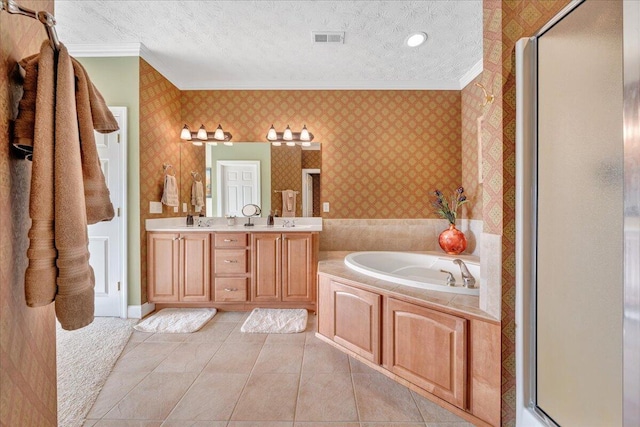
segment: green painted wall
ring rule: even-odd
[[[212,176],[212,187],[214,216],[216,211],[217,201],[215,196],[217,183],[216,178],[216,161],[221,160],[243,160],[260,161],[261,197],[262,202],[261,204],[262,216],[267,216],[271,208],[271,145],[267,143],[244,143],[240,142],[230,146],[221,145],[210,147],[212,154],[211,158]]]
[[[127,107],[127,212],[128,254],[127,265],[128,305],[141,305],[141,299],[140,282],[141,278],[140,269],[140,182],[139,177],[140,167],[139,144],[139,56],[133,57],[85,58],[77,58],[87,70],[93,83],[101,93],[109,106],[122,106]]]

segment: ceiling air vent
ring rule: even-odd
[[[331,44],[340,43],[340,44],[344,43],[344,38],[345,32],[325,31],[316,31],[312,32],[313,38],[313,43],[322,44]]]

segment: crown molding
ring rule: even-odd
[[[70,54],[77,57],[124,57],[139,56],[146,61],[180,90],[461,90],[482,72],[483,68],[482,59],[478,62],[458,80],[424,80],[408,81],[404,80],[392,81],[263,81],[225,81],[221,82],[201,81],[183,81],[179,76],[175,75],[162,59],[155,53],[149,50],[143,43],[134,42],[132,43],[93,44],[70,44],[66,45]]]
[[[459,81],[459,85],[458,89],[461,90],[463,89],[472,81],[479,75],[483,72],[483,60],[481,59],[473,65],[473,67],[462,76]]]
[[[188,82],[176,85],[182,90],[460,90],[460,85],[459,81],[453,80],[445,81],[247,81],[205,82]]]
[[[140,56],[143,47],[142,43],[137,43],[134,42],[130,43],[97,44],[65,44],[70,54],[79,57],[121,57]]]

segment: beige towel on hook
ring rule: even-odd
[[[296,192],[292,190],[283,190],[282,193],[282,217],[296,217]]]
[[[201,181],[193,181],[191,192],[192,191],[191,203],[194,207],[195,212],[199,212],[204,204],[204,192],[203,185]]]
[[[82,162],[84,189],[88,224],[92,224],[102,221],[111,220],[114,216],[114,211],[100,163],[95,141],[93,130],[102,133],[109,133],[119,129],[118,124],[103,98],[90,80],[86,71],[79,62],[71,57],[76,85],[75,92],[76,106],[82,156]],[[24,59],[19,63],[25,70],[25,80],[23,86],[23,96],[19,105],[19,113],[15,123],[14,132],[14,146],[26,150],[32,150],[34,143],[36,106],[39,69],[48,70],[55,74],[55,68],[43,67],[39,64],[41,53]]]
[[[54,143],[55,97],[55,73],[54,52],[47,40],[41,46],[39,63],[40,73],[35,72],[35,66],[26,68],[32,75],[27,74],[27,78],[37,78],[37,96],[36,94],[36,82],[25,80],[24,94],[30,93],[34,94],[33,107],[20,112],[23,118],[22,123],[28,123],[14,133],[14,137],[28,140],[28,145],[36,147],[33,154],[29,212],[32,222],[28,235],[30,240],[27,252],[29,263],[25,273],[25,295],[27,305],[31,307],[43,306],[52,302],[55,298],[57,288],[56,281],[58,270],[56,265],[57,253],[54,240]],[[20,100],[21,109],[25,104],[30,105],[31,100]]]
[[[164,205],[175,207],[179,206],[178,194],[177,181],[175,177],[165,173],[164,182],[164,189],[161,201]]]
[[[118,124],[101,96],[95,89],[82,65],[72,58],[73,69],[77,84],[77,90],[75,94],[79,132],[79,137],[82,153],[82,167],[87,220],[88,224],[94,224],[101,221],[110,221],[114,216],[114,209],[110,199],[110,195],[101,166],[94,135],[94,129],[101,133],[107,133],[118,130]]]
[[[84,195],[83,171],[76,104],[75,81],[72,61],[65,46],[61,44],[58,57],[56,96],[54,172],[55,188],[54,198],[55,214],[55,244],[58,251],[58,266],[57,291],[55,307],[57,317],[64,329],[72,330],[84,327],[94,320],[94,274],[89,261],[86,205]]]

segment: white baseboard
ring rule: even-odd
[[[128,318],[141,319],[147,315],[155,310],[155,304],[146,302],[142,305],[129,305],[127,313],[128,314]]]

